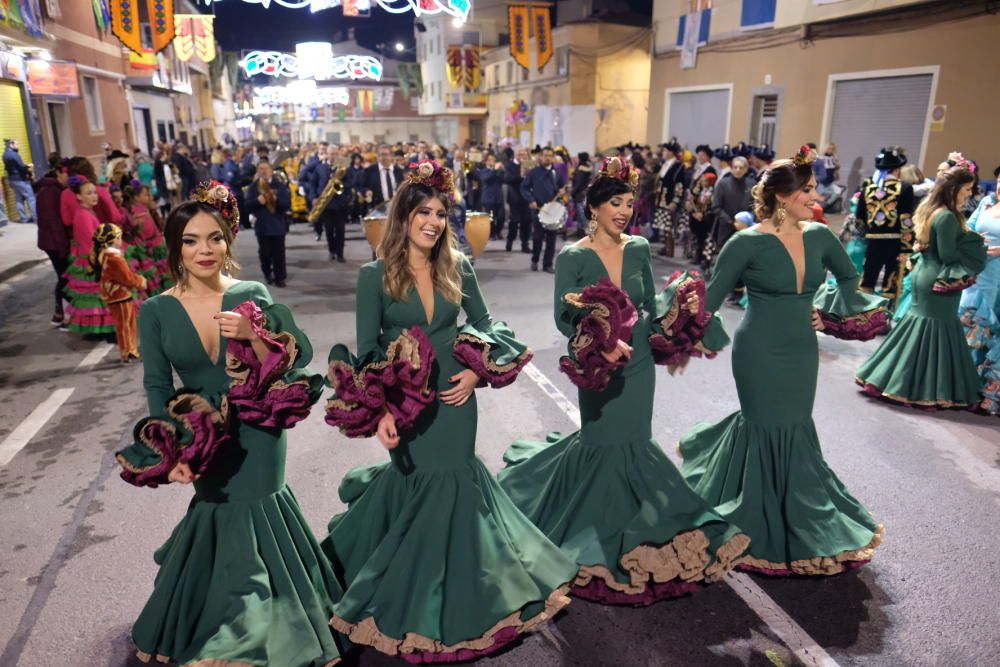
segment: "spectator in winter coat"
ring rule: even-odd
[[[19,151],[19,145],[16,139],[6,139],[3,161],[7,181],[14,192],[17,209],[22,223],[34,222],[36,217],[35,207],[36,203],[34,191],[32,187],[32,167],[25,163]]]
[[[65,274],[69,266],[69,234],[61,216],[61,194],[67,186],[69,175],[67,170],[49,171],[34,184],[38,218],[38,232],[37,247],[47,254],[56,274],[56,283],[54,295],[55,305],[50,324],[65,330],[67,324],[64,311],[66,279]]]

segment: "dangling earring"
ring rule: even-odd
[[[779,203],[776,214],[774,222],[776,229],[780,229],[783,224],[785,220],[786,214],[786,209],[784,203]]]
[[[585,231],[588,236],[592,237],[595,235],[598,225],[596,215],[591,217],[586,227]]]
[[[227,255],[224,261],[224,269],[227,275],[231,275],[233,267],[233,261],[231,255]]]

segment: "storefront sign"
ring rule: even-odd
[[[27,69],[29,88],[33,95],[41,95],[75,97],[80,97],[77,68],[76,63],[64,61],[47,61],[42,59],[32,58],[27,61]]]

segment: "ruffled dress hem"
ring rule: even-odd
[[[882,399],[908,407],[915,407],[929,410],[942,409],[964,409],[973,408],[976,404],[964,402],[958,402],[945,399],[924,400],[912,399],[898,395],[884,392],[877,386],[860,378],[856,378],[856,383],[860,386],[863,393],[872,397]]]
[[[439,641],[416,633],[407,633],[402,640],[383,634],[373,616],[369,616],[355,624],[335,615],[331,618],[330,624],[333,629],[343,634],[356,644],[371,646],[382,653],[400,658],[413,664],[440,662],[456,662],[470,660],[490,654],[515,641],[525,633],[551,618],[571,602],[567,595],[570,586],[564,585],[554,590],[546,599],[544,610],[527,620],[520,620],[521,611],[516,611],[501,620],[481,636],[450,645],[446,645]]]
[[[220,659],[201,659],[184,664],[183,667],[257,667],[250,663]],[[147,664],[155,661],[156,662],[166,664],[174,661],[169,657],[156,654],[156,655],[137,650],[135,654],[138,660]],[[323,667],[333,667],[341,662],[341,658],[336,658],[325,664]]]
[[[872,560],[875,549],[882,544],[884,529],[880,523],[876,528],[873,536],[868,545],[858,549],[845,551],[832,556],[817,556],[813,558],[780,563],[756,558],[750,555],[743,556],[735,561],[736,569],[774,577],[784,577],[796,575],[805,576],[831,576],[862,567]]]

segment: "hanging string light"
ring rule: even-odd
[[[443,13],[453,16],[462,20],[466,20],[471,9],[471,0],[375,0],[375,2],[387,12],[400,14],[412,11],[417,17],[424,15],[433,15]],[[351,3],[342,3],[342,0],[242,0],[250,4],[258,4],[267,9],[273,4],[290,9],[297,9],[308,8],[314,13],[323,10],[340,6],[344,4],[345,8],[350,5],[352,14],[358,10],[364,10],[371,5],[370,0],[355,0]],[[223,0],[204,0],[206,6]]]

